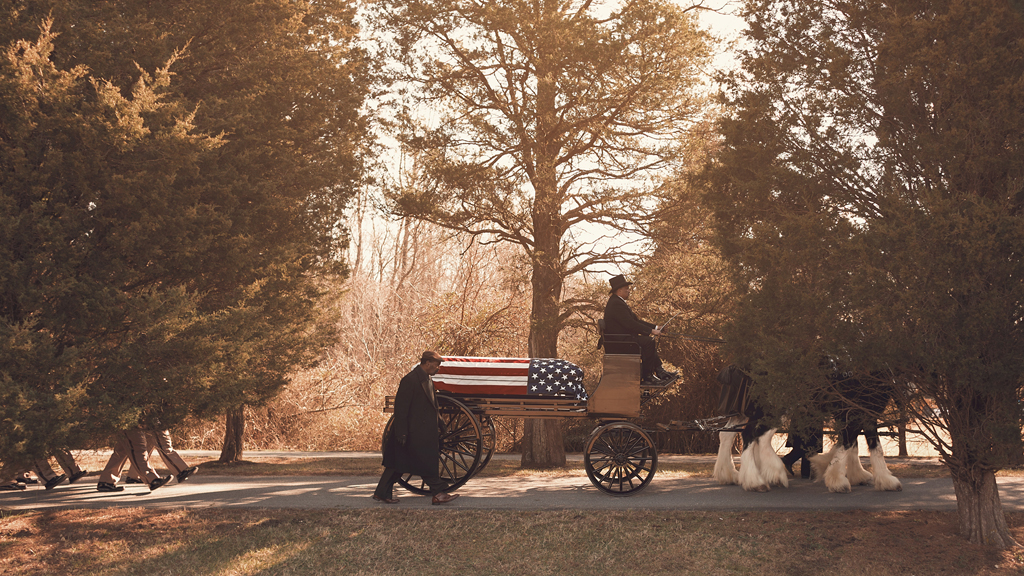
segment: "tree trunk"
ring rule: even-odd
[[[963,470],[958,473],[953,471],[953,481],[957,502],[960,534],[975,544],[989,545],[1001,548],[1010,548],[1018,545],[1009,532],[1001,506],[994,471]]]
[[[898,437],[898,456],[903,457],[908,457],[907,436],[908,412],[902,401],[897,401],[898,417],[897,425]]]
[[[556,50],[552,44],[538,46],[536,115],[537,113],[537,134],[534,148],[535,170],[531,180],[535,194],[531,215],[533,227],[532,277],[531,281],[533,291],[529,339],[529,353],[531,358],[558,358],[557,343],[561,326],[560,305],[564,276],[561,260],[561,244],[564,227],[556,164],[561,148],[561,143],[557,134],[556,94],[557,90],[556,78],[559,72],[550,64],[557,61],[554,55]],[[523,448],[521,466],[525,468],[543,468],[564,467],[566,463],[562,430],[558,419],[527,419],[524,425]],[[543,18],[555,18],[559,3],[542,3]]]
[[[243,450],[245,426],[244,405],[239,406],[228,410],[226,414],[225,436],[219,462],[226,463],[241,461]]]
[[[563,435],[559,420],[553,419],[531,419],[525,419],[521,464],[521,468],[543,469],[548,468],[565,467],[566,463]]]
[[[531,358],[557,358],[559,299],[562,283],[561,275],[553,269],[549,260],[547,267],[535,265],[533,275],[533,308],[531,314],[531,328],[529,338],[529,353]],[[526,419],[524,423],[521,464],[522,468],[547,468],[564,467],[566,462],[563,436],[560,421],[553,419]]]

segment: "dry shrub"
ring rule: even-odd
[[[520,259],[506,246],[484,246],[456,237],[446,237],[437,229],[422,224],[404,223],[388,252],[381,247],[370,251],[372,258],[358,259],[350,279],[336,290],[346,291],[330,312],[340,319],[340,338],[314,369],[295,374],[289,386],[265,407],[247,408],[247,449],[338,450],[358,451],[379,450],[382,433],[389,416],[383,413],[384,397],[395,393],[399,380],[414,366],[423,350],[432,349],[446,355],[521,357],[525,355],[528,332],[529,296]],[[216,435],[217,424],[201,423],[180,430],[183,445],[208,447],[222,438],[223,426]],[[521,424],[497,422],[498,450],[513,448],[522,432]]]
[[[246,408],[246,445],[247,449],[378,451],[388,414],[383,413],[384,397],[395,393],[399,380],[411,369],[424,349],[433,349],[445,355],[526,357],[530,306],[529,264],[511,246],[482,246],[463,237],[445,236],[440,230],[421,223],[403,222],[392,237],[362,249],[360,258],[355,258],[351,278],[334,290],[345,292],[324,312],[338,317],[340,338],[314,369],[296,373],[285,391],[264,406]],[[646,406],[640,424],[650,428],[657,422],[708,417],[717,399],[714,349],[704,344],[662,343],[663,356],[690,377]],[[586,389],[594,391],[601,377],[602,352],[596,348],[596,319],[602,314],[608,286],[603,277],[593,282],[574,281],[566,283],[566,296],[593,303],[590,309],[573,317],[559,337],[560,356],[584,368]],[[223,421],[189,423],[175,431],[175,437],[183,448],[220,449],[224,435]],[[674,452],[708,452],[709,434],[675,432],[655,435],[659,450]],[[518,452],[523,430],[523,419],[499,418],[494,420],[497,452]],[[566,419],[563,423],[567,451],[581,452],[597,422],[587,419]]]

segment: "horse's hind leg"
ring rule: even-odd
[[[834,445],[829,451],[816,454],[808,457],[808,461],[810,462],[812,471],[812,480],[817,481],[823,479],[824,475],[827,470],[830,463],[838,446]]]
[[[752,440],[742,453],[739,474],[739,483],[745,490],[763,492],[769,490],[771,485],[781,485],[788,488],[788,477],[784,465],[771,444],[776,429],[769,429]]]
[[[758,441],[758,468],[763,479],[770,485],[780,485],[788,488],[788,473],[783,462],[772,445],[772,439],[776,431],[775,429],[771,429],[760,437]]]
[[[732,449],[735,443],[737,432],[719,432],[720,444],[713,474],[713,478],[720,484],[725,485],[739,484],[739,473],[735,465],[732,453]],[[738,417],[734,417],[729,419],[726,425],[727,428],[733,428],[742,425],[746,419]]]
[[[745,446],[741,455],[738,482],[744,490],[748,491],[765,492],[770,489],[769,484],[761,475],[756,462],[757,458],[755,455],[760,448],[758,445],[760,438],[759,437],[752,440],[749,444]]]
[[[872,473],[863,468],[859,454],[859,445],[857,441],[857,437],[853,436],[852,445],[847,448],[846,453],[846,477],[851,485],[859,485],[872,483],[873,479]]]
[[[849,481],[846,476],[846,451],[841,444],[837,443],[828,453],[812,457],[812,465],[816,470],[820,467],[824,468],[823,472],[821,476],[830,492],[847,493],[851,491],[851,487]]]
[[[877,430],[870,430],[865,432],[865,435],[869,449],[870,461],[874,478],[874,486],[876,491],[902,491],[902,486],[900,480],[890,473],[887,467],[884,457],[884,453],[878,437]]]

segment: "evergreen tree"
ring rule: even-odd
[[[715,206],[723,252],[732,263],[734,284],[744,297],[726,332],[729,351],[763,374],[759,393],[776,406],[795,406],[814,396],[823,355],[839,357],[847,368],[862,375],[884,368],[910,384],[904,391],[951,471],[958,500],[961,533],[972,541],[1000,546],[1013,545],[999,502],[994,473],[1021,451],[1020,395],[1024,368],[1024,339],[1021,334],[1024,264],[1024,19],[1019,6],[1003,1],[944,0],[819,2],[766,0],[747,2],[750,48],[743,55],[743,69],[729,80],[728,100],[734,111],[722,125],[726,146],[707,174],[708,200]]]
[[[29,35],[42,19],[51,14],[55,37],[48,59],[55,67],[105,79],[134,108],[142,105],[129,90],[142,71],[156,70],[175,57],[159,101],[183,113],[195,131],[214,143],[189,160],[153,132],[152,139],[168,147],[138,160],[137,165],[169,172],[163,179],[140,174],[129,179],[113,169],[110,178],[124,188],[124,206],[108,201],[82,206],[109,220],[114,238],[137,274],[122,281],[116,274],[96,279],[110,292],[137,290],[157,294],[143,311],[155,319],[168,311],[160,299],[172,296],[183,311],[178,316],[181,345],[170,346],[166,335],[143,324],[125,322],[122,308],[104,308],[90,317],[70,308],[66,314],[91,330],[111,334],[109,348],[83,359],[95,373],[86,390],[92,418],[123,428],[145,418],[159,418],[165,427],[189,415],[206,417],[265,400],[285,385],[287,373],[312,361],[331,336],[331,325],[317,322],[319,291],[314,274],[345,274],[341,256],[346,240],[340,213],[360,180],[366,132],[362,106],[370,81],[365,54],[355,48],[354,7],[345,2],[128,2],[30,1],[3,14],[2,38],[7,45]],[[64,286],[60,307],[83,301],[78,286]],[[84,161],[75,177],[89,179],[102,163]],[[73,120],[53,125],[58,141],[75,126]],[[25,193],[14,181],[3,190],[12,195]],[[70,168],[62,159],[54,159],[55,169]],[[40,142],[40,158],[48,155],[45,139]],[[96,252],[106,257],[113,248],[100,246]],[[117,166],[122,172],[134,167],[135,162]],[[223,455],[229,460],[240,456],[237,451]],[[170,332],[168,321],[154,322]],[[102,435],[104,426],[89,427]],[[11,299],[21,298],[14,286]]]
[[[168,257],[180,256],[179,247],[206,225],[206,216],[195,201],[196,188],[181,184],[180,175],[194,172],[201,157],[218,147],[219,141],[196,132],[190,111],[164,99],[171,78],[167,66],[140,75],[126,98],[117,86],[91,77],[82,65],[63,71],[51,61],[55,37],[46,21],[36,42],[20,41],[6,46],[0,65],[0,217],[0,401],[2,405],[0,461],[12,467],[67,444],[81,442],[95,429],[111,430],[138,422],[143,412],[154,413],[163,399],[143,393],[164,378],[206,381],[190,370],[200,368],[203,346],[194,342],[203,320],[197,312],[198,294],[184,286],[161,283]]]

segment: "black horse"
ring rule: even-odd
[[[833,369],[828,378],[829,383],[817,404],[832,416],[838,439],[829,452],[809,457],[815,479],[822,479],[831,492],[849,492],[852,485],[872,483],[876,490],[898,491],[902,489],[900,481],[891,474],[886,466],[877,430],[879,417],[894,394],[895,388],[891,379],[879,372],[863,379]],[[738,484],[748,491],[768,491],[773,484],[788,487],[788,474],[786,466],[770,443],[776,431],[764,423],[766,413],[763,407],[754,402],[739,402],[735,407],[737,413],[731,416],[725,427],[738,430],[720,433],[720,446],[713,476],[720,484]],[[728,366],[718,375],[724,390],[746,390],[754,381],[735,366]],[[857,437],[864,433],[869,450],[872,473],[861,467]],[[731,450],[737,434],[742,434],[744,448],[740,458],[740,470],[736,469]],[[794,438],[794,446],[805,443]]]

